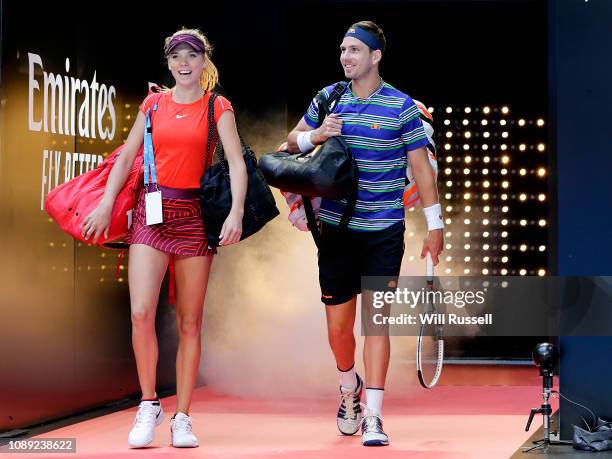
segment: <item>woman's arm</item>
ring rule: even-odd
[[[236,127],[234,114],[230,111],[225,111],[221,116],[217,124],[217,128],[225,153],[229,165],[232,199],[232,207],[230,213],[223,225],[220,235],[220,245],[229,245],[240,241],[242,230],[242,221],[244,213],[244,205],[248,182],[246,167],[243,157],[243,151]]]
[[[120,154],[112,168],[107,182],[104,195],[98,207],[88,216],[84,220],[82,225],[83,229],[82,234],[87,241],[93,235],[92,243],[96,244],[99,238],[103,234],[107,239],[113,207],[117,196],[124,185],[135,160],[136,155],[142,144],[144,135],[145,116],[140,110]]]

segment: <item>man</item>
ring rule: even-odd
[[[357,294],[361,293],[361,276],[398,276],[404,249],[404,212],[402,196],[405,185],[407,157],[410,161],[428,222],[428,235],[424,241],[421,258],[430,252],[436,265],[443,245],[442,219],[433,172],[425,148],[428,143],[417,108],[411,98],[381,80],[379,66],[386,44],[383,31],[371,21],[363,21],[350,26],[340,46],[340,61],[349,84],[330,115],[318,127],[318,105],[314,99],[304,116],[288,136],[288,149],[293,153],[309,151],[331,137],[342,135],[349,145],[359,168],[359,187],[356,206],[346,231],[337,229],[347,201],[322,200],[319,215],[321,226],[321,241],[319,253],[319,279],[326,311],[329,341],[339,372],[341,401],[337,417],[338,428],[344,435],[351,435],[362,429],[362,444],[369,446],[387,445],[389,441],[382,424],[382,404],[390,351],[389,336],[365,336],[364,351],[366,408],[363,414],[360,403],[364,381],[354,371],[355,338],[353,333]],[[323,90],[329,95],[336,85],[330,85]]]

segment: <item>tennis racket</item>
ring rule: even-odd
[[[442,373],[444,352],[443,326],[436,323],[437,313],[437,309],[434,302],[426,295],[422,315],[423,321],[420,326],[417,344],[417,355],[416,357],[418,378],[421,385],[425,388],[433,388],[437,383]],[[426,260],[426,293],[433,290],[434,270],[433,261],[430,253],[427,253]]]

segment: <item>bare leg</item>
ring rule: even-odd
[[[355,358],[355,350],[356,344],[353,330],[354,326],[356,310],[356,295],[351,300],[338,305],[326,306],[326,312],[329,342],[336,361],[337,367],[341,370],[347,370],[354,364]]]
[[[151,247],[141,244],[132,244],[129,250],[128,278],[131,303],[132,335],[132,342],[136,361],[139,380],[143,398],[155,398],[156,370],[158,355],[158,348],[155,330],[155,316],[161,284],[167,268],[169,257],[168,255]]]
[[[364,361],[366,376],[367,387],[379,388],[383,389],[385,385],[386,376],[389,364],[390,352],[390,340],[388,335],[382,336],[366,336],[364,344]]]
[[[187,257],[175,256],[177,326],[179,331],[179,343],[176,362],[177,392],[177,412],[188,414],[191,400],[197,377],[201,352],[201,330],[203,314],[203,309],[209,274],[213,256]]]

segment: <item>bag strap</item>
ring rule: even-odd
[[[331,112],[332,106],[342,95],[346,90],[348,86],[347,82],[342,81],[337,83],[328,97],[323,90],[319,92],[315,98],[318,104],[318,126],[321,126],[326,115],[329,115]]]

